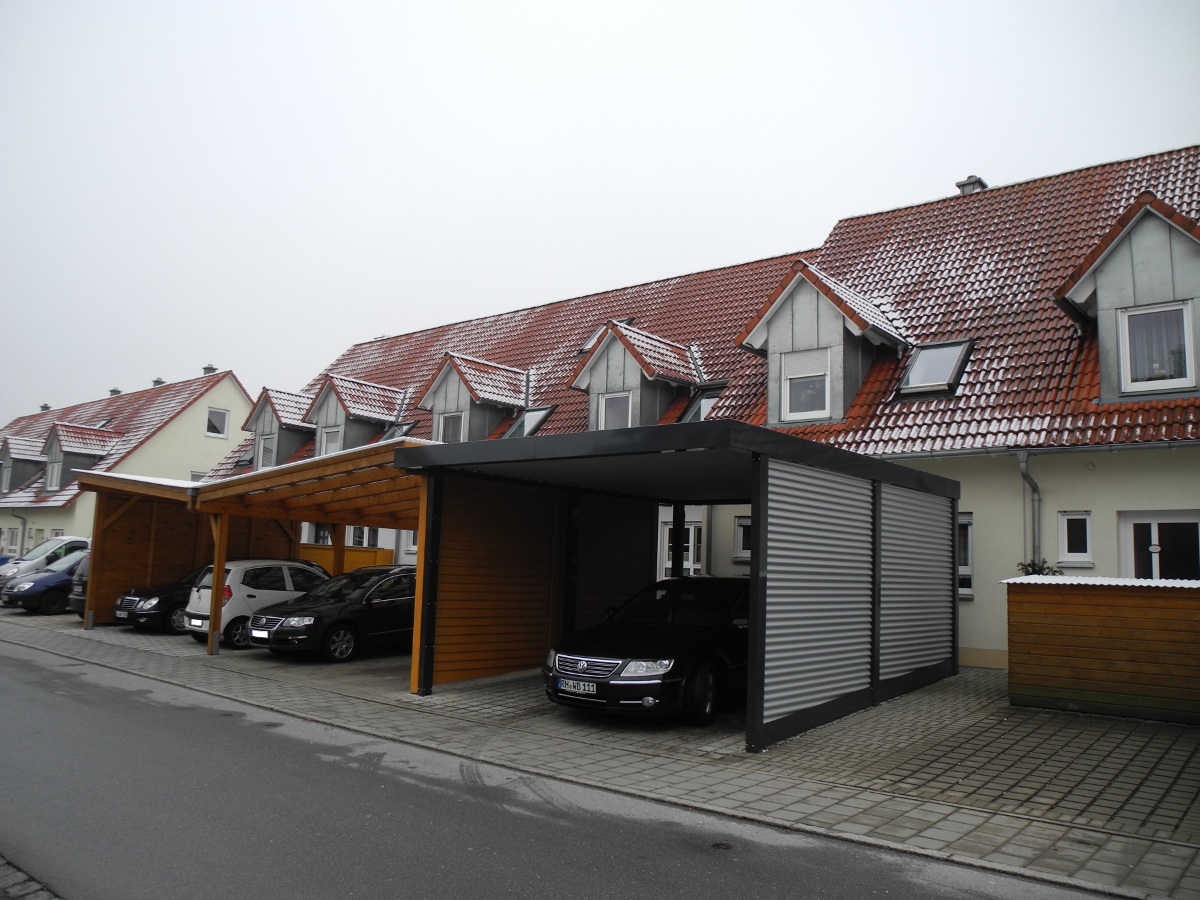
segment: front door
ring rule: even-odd
[[[703,525],[698,522],[690,522],[685,525],[683,552],[683,575],[704,575],[703,542]],[[663,562],[663,578],[672,576],[672,551],[674,530],[672,523],[663,523],[662,536],[662,544],[660,548],[660,558]]]

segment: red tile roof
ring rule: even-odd
[[[104,432],[118,435],[92,467],[93,471],[109,471],[144,443],[185,409],[226,378],[237,379],[230,371],[201,377],[17,418],[0,429],[0,436],[8,440],[11,447],[23,440],[27,447],[32,440],[40,447],[55,424],[70,423],[71,441],[78,434]],[[71,503],[79,494],[78,484],[73,481],[59,491],[48,494],[44,493],[44,476],[39,476],[33,481],[0,497],[0,508],[43,507],[60,507]]]
[[[264,388],[259,398],[243,426],[243,430],[249,430],[250,421],[261,403],[266,402],[271,408],[276,419],[284,426],[312,431],[315,427],[312,423],[305,421],[304,416],[313,399],[310,395],[290,392],[272,388]]]
[[[62,452],[67,453],[74,453],[99,457],[106,455],[123,435],[119,432],[110,429],[81,426],[56,421],[51,428],[51,433],[55,434]]]
[[[410,391],[403,387],[393,387],[336,374],[327,374],[320,380],[333,390],[348,415],[357,418],[380,422],[398,422],[404,416]],[[312,414],[315,406],[320,397],[322,384],[319,384],[304,415],[306,421]]]
[[[1079,337],[1072,321],[1050,298],[1073,273],[1093,259],[1140,195],[1149,190],[1186,223],[1200,217],[1200,146],[1114,163],[900,209],[838,222],[814,261],[819,268],[868,297],[890,297],[896,318],[918,344],[974,338],[975,344],[958,390],[953,396],[892,399],[907,359],[878,358],[843,422],[787,428],[789,432],[869,454],[897,454],[1007,447],[1053,447],[1200,439],[1200,397],[1099,404],[1098,350],[1094,333]],[[759,396],[758,416],[765,414]]]
[[[11,458],[18,459],[45,462],[45,456],[43,450],[45,439],[10,434],[0,438],[0,448],[6,447]]]
[[[530,407],[557,406],[538,434],[579,432],[587,429],[587,396],[569,386],[581,346],[607,321],[633,317],[638,329],[683,346],[696,345],[709,380],[731,380],[731,385],[714,408],[712,417],[738,417],[758,395],[765,368],[764,361],[737,348],[733,339],[767,294],[777,285],[800,254],[787,255],[628,287],[355,345],[327,368],[326,372],[399,387],[423,385],[436,373],[448,352],[531,372]],[[418,420],[411,436],[428,439],[430,435],[430,413],[414,410],[410,417]],[[305,390],[312,391],[320,386],[320,375]]]
[[[417,392],[419,406],[425,404],[428,394],[447,372],[448,368],[458,375],[474,401],[510,408],[523,408],[528,404],[529,375],[527,371],[456,353],[446,353],[443,361],[423,388]]]

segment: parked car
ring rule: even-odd
[[[50,615],[66,612],[71,582],[78,565],[88,554],[87,549],[79,549],[62,557],[39,571],[16,577],[2,589],[4,604],[20,606],[28,610]]]
[[[410,640],[413,626],[416,569],[411,566],[367,566],[336,576],[301,596],[260,608],[250,619],[250,645],[277,651],[318,650],[327,661],[344,662],[354,657],[363,643]]]
[[[117,622],[144,629],[162,630],[177,634],[189,634],[186,622],[186,611],[193,587],[207,567],[202,566],[189,572],[175,581],[150,588],[134,588],[118,599],[114,613]]]
[[[235,649],[243,649],[249,646],[249,618],[259,608],[303,594],[327,580],[329,574],[315,563],[299,560],[273,559],[242,559],[227,561],[222,602],[222,635],[224,643]],[[205,567],[191,591],[186,611],[186,627],[196,641],[207,641],[212,579],[212,565]]]
[[[688,724],[707,725],[714,721],[718,702],[744,691],[748,653],[748,579],[726,578],[697,576],[663,580],[642,590],[617,609],[610,610],[608,620],[560,640],[550,652],[542,671],[548,699],[563,705],[614,712],[678,715]]]
[[[69,553],[88,548],[90,543],[88,538],[73,536],[59,536],[42,542],[21,556],[0,567],[0,591],[16,577],[41,570],[65,557]]]
[[[87,595],[87,587],[90,568],[90,550],[80,561],[72,578],[71,587],[68,597],[68,608],[76,613],[80,618],[84,619]]]

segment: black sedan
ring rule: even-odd
[[[114,615],[118,624],[129,624],[139,628],[162,630],[176,634],[189,634],[184,619],[186,609],[192,588],[207,566],[201,566],[175,581],[155,587],[134,589],[124,594],[118,599]]]
[[[318,650],[328,661],[343,662],[352,658],[364,642],[410,642],[414,616],[415,567],[367,566],[336,576],[298,597],[258,609],[250,620],[250,645],[277,651]]]
[[[718,701],[744,691],[748,649],[748,581],[744,578],[687,577],[661,581],[639,592],[598,625],[562,639],[550,653],[543,670],[546,694],[557,704],[615,712],[679,715],[688,724],[707,725],[714,720]]]

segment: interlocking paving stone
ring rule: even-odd
[[[410,694],[408,657],[374,657],[337,667],[255,651],[207,657],[204,646],[189,639],[104,626],[85,633],[73,617],[38,617],[0,609],[0,638],[295,715],[510,767],[752,817],[776,824],[872,838],[906,846],[1076,878],[1082,883],[1200,900],[1200,728],[1012,707],[1007,704],[1005,672],[976,669],[798,736],[761,754],[745,754],[743,719],[726,713],[708,730],[671,722],[601,717],[553,706],[545,700],[536,671],[438,687],[428,698]]]

